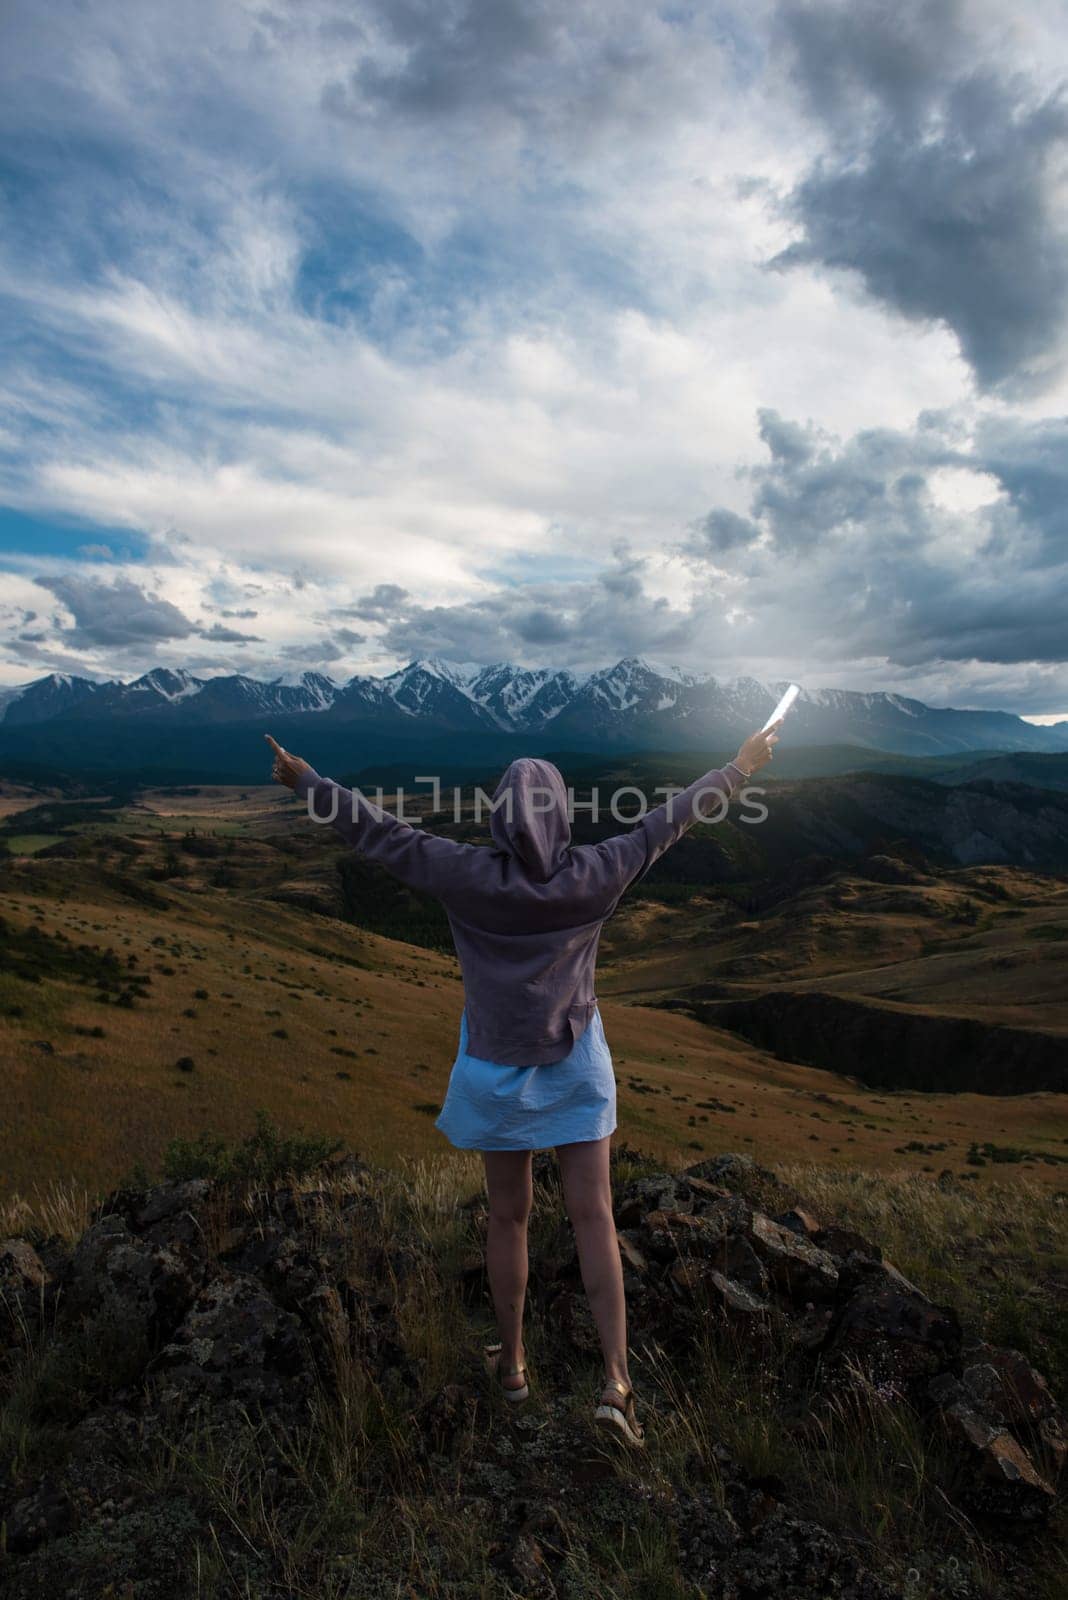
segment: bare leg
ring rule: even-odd
[[[606,1377],[630,1384],[627,1359],[626,1311],[620,1252],[612,1210],[609,1170],[610,1136],[598,1140],[570,1143],[556,1147],[566,1208],[575,1233],[582,1278],[604,1353]],[[622,1401],[616,1389],[605,1388],[603,1399],[620,1406]]]
[[[487,1232],[487,1269],[502,1347],[500,1361],[501,1368],[518,1366],[523,1363],[522,1324],[528,1272],[527,1227],[533,1196],[531,1151],[488,1151],[483,1151],[489,1209]],[[507,1388],[521,1388],[525,1380],[521,1374],[504,1375],[501,1380]]]

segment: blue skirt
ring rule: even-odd
[[[466,1010],[461,1014],[458,1052],[450,1074],[445,1100],[434,1124],[456,1148],[488,1150],[536,1150],[570,1142],[596,1140],[616,1131],[616,1083],[610,1051],[605,1037],[599,1007],[595,1009],[585,1031],[570,1053],[558,1062],[525,1066],[503,1065],[467,1054]]]

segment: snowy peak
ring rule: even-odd
[[[182,669],[160,667],[151,670],[125,687],[127,693],[140,693],[153,694],[167,702],[173,702],[197,694],[203,686],[203,682]]]
[[[24,726],[69,720],[169,722],[191,726],[230,725],[245,732],[275,718],[308,716],[361,726],[366,736],[476,733],[529,738],[531,747],[588,750],[683,749],[720,752],[763,724],[787,683],[744,676],[724,681],[633,655],[585,675],[553,667],[420,658],[383,677],[356,675],[340,686],[324,672],[303,669],[265,682],[239,673],[203,678],[179,668],[157,667],[131,682],[100,683],[60,672],[0,692],[0,722],[5,734]],[[1050,728],[1031,724],[1007,712],[934,708],[896,692],[804,689],[786,725],[791,745],[846,744],[909,755],[933,755],[961,751],[1068,751],[1068,722]]]
[[[439,658],[421,658],[413,661],[389,677],[388,681],[407,679],[438,679],[462,690],[466,688],[472,678],[480,671],[478,663],[455,663]]]
[[[569,671],[546,668],[529,669],[500,663],[480,670],[469,684],[468,691],[472,698],[492,713],[502,727],[518,729],[542,726],[556,716],[571,699],[578,688],[579,680]]]
[[[45,677],[16,687],[0,701],[0,721],[7,727],[44,722],[73,712],[97,693],[101,686],[91,680],[65,673],[53,672]]]
[[[468,680],[477,667],[469,663],[461,665],[431,659],[414,661],[382,680],[383,686],[394,703],[405,714],[436,724],[454,724],[458,728],[496,725],[492,714],[468,693]]]
[[[312,670],[280,675],[271,681],[269,687],[278,691],[280,702],[288,708],[311,711],[324,711],[330,709],[339,692],[339,687],[328,675]]]

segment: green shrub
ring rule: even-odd
[[[270,1182],[292,1175],[302,1176],[316,1168],[342,1147],[342,1140],[328,1141],[325,1136],[299,1132],[283,1136],[264,1110],[258,1110],[256,1130],[237,1143],[229,1144],[222,1138],[203,1131],[192,1141],[176,1136],[167,1145],[162,1162],[164,1177],[176,1181],[205,1176],[227,1182],[255,1181]]]

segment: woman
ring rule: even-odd
[[[609,1183],[609,1142],[616,1125],[616,1085],[593,988],[600,929],[624,892],[692,825],[771,759],[781,722],[750,736],[724,769],[713,769],[622,833],[593,844],[572,846],[566,787],[555,765],[530,757],[513,761],[494,790],[490,847],[458,843],[412,826],[333,782],[265,736],[275,752],[273,774],[364,856],[377,861],[403,882],[442,900],[452,931],[465,987],[459,1046],[437,1127],[459,1148],[478,1148],[484,1156],[488,1205],[487,1270],[501,1338],[488,1352],[507,1398],[521,1402],[529,1393],[522,1341],[522,1321],[528,1271],[527,1224],[532,1201],[532,1151],[552,1145],[556,1150],[567,1211],[575,1232],[582,1277],[604,1352],[606,1382],[594,1417],[635,1446],[644,1442],[628,1371],[624,1289]]]

